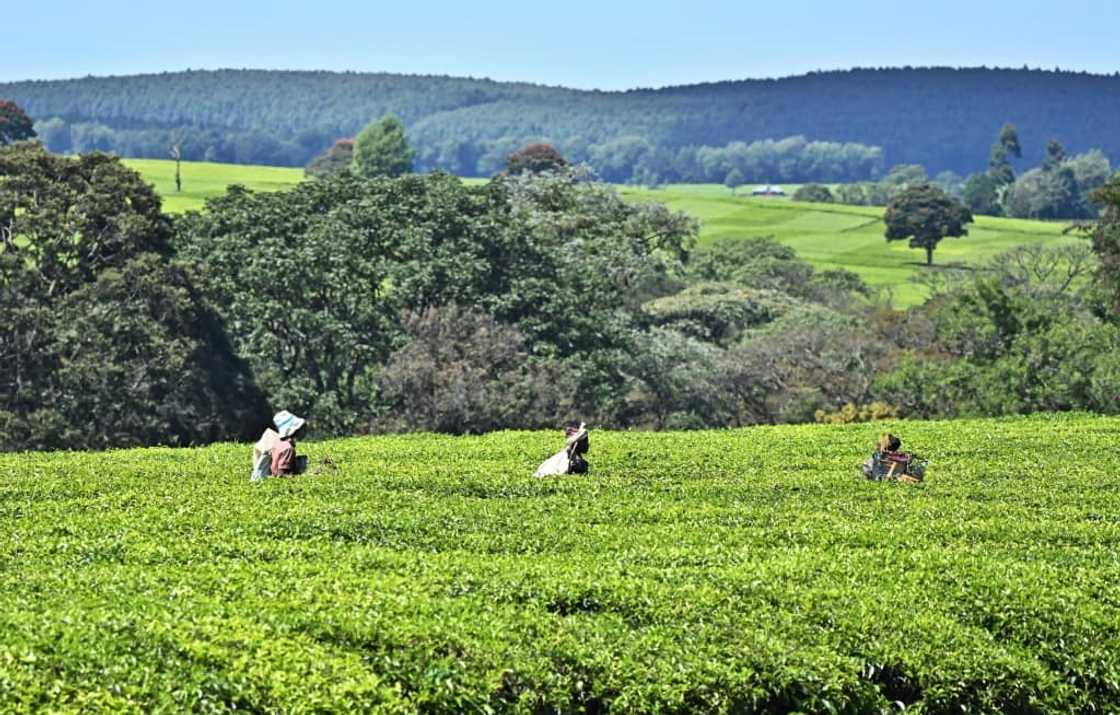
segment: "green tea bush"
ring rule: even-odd
[[[539,480],[528,476],[559,440],[554,432],[501,432],[479,437],[412,435],[305,443],[313,465],[338,465],[315,476],[249,483],[247,445],[0,456],[0,710],[8,712],[889,712],[1110,712],[1120,708],[1119,496],[1108,456],[1120,435],[1120,419],[1076,415],[1049,415],[998,420],[765,427],[730,431],[593,434],[590,476]],[[933,461],[926,482],[916,486],[866,482],[857,467],[885,427]]]

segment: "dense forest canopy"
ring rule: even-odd
[[[118,158],[98,153],[69,158],[51,154],[33,141],[0,147],[0,325],[0,449],[99,448],[137,444],[190,444],[252,437],[276,408],[313,416],[317,435],[397,431],[482,432],[505,428],[541,428],[575,416],[601,427],[679,429],[768,423],[994,415],[1067,410],[1120,413],[1120,220],[1120,175],[1092,193],[1104,209],[1092,227],[1092,242],[1021,246],[982,265],[925,273],[931,297],[925,304],[901,312],[849,270],[819,270],[772,237],[733,236],[696,246],[697,222],[660,204],[626,202],[614,186],[589,181],[582,167],[499,175],[487,183],[469,183],[440,172],[369,178],[347,171],[303,182],[286,191],[258,193],[236,186],[207,202],[205,210],[166,216],[156,192]],[[950,202],[940,191],[919,183],[898,194]],[[927,243],[932,237],[916,222],[895,235]]]
[[[845,181],[874,178],[887,166],[905,163],[922,164],[932,174],[947,170],[968,174],[984,168],[993,134],[1006,121],[1019,127],[1025,167],[1039,162],[1050,139],[1058,139],[1072,154],[1098,148],[1111,157],[1120,156],[1120,133],[1113,119],[1120,111],[1120,76],[1022,69],[899,68],[820,72],[775,80],[747,80],[621,92],[584,91],[483,79],[362,73],[224,70],[0,84],[0,96],[17,101],[37,120],[36,130],[51,149],[58,151],[110,150],[128,156],[166,156],[168,132],[187,127],[183,158],[302,166],[341,137],[352,137],[369,121],[391,111],[405,123],[420,171],[436,168],[464,175],[489,175],[503,167],[505,155],[533,141],[550,142],[572,162],[588,161],[603,178],[614,181],[723,181],[729,167],[740,169],[747,181]],[[765,160],[745,164],[727,159],[753,145],[763,154],[786,138],[801,138]]]

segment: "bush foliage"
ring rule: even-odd
[[[805,184],[797,189],[793,196],[794,201],[800,201],[822,203],[830,203],[834,201],[833,195],[830,189],[826,186],[818,184]]]

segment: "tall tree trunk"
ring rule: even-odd
[[[933,248],[934,247],[928,246],[926,247],[927,259],[927,266],[932,266]]]

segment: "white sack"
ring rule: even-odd
[[[564,475],[568,473],[569,467],[569,459],[567,449],[563,449],[541,464],[536,471],[534,476],[538,477]]]

